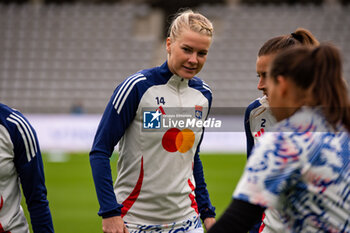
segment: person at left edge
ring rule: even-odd
[[[180,129],[174,128],[167,132],[161,130],[151,133],[144,129],[143,108],[159,109],[158,113],[166,114],[169,108],[195,111],[196,107],[207,110],[201,112],[203,119],[206,119],[212,102],[212,94],[208,85],[195,76],[204,65],[211,44],[213,29],[211,22],[201,14],[188,10],[178,14],[173,21],[169,31],[169,36],[166,40],[167,61],[159,67],[143,70],[129,77],[116,88],[106,108],[98,128],[90,155],[90,161],[97,194],[100,206],[99,214],[102,218],[102,227],[104,232],[171,232],[176,231],[198,233],[203,232],[201,217],[207,230],[215,223],[215,208],[211,205],[203,174],[203,169],[199,154],[199,149],[203,135],[203,129],[197,130],[185,129],[183,147],[171,142],[173,133],[183,133]],[[113,189],[109,159],[118,141],[119,145],[118,176]]]
[[[29,233],[29,227],[21,205],[21,195],[20,184],[21,184],[30,217],[32,228],[34,233],[49,233],[54,232],[53,224],[48,202],[47,197],[42,159],[36,132],[28,121],[20,112],[0,103],[0,233]]]

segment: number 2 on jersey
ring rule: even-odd
[[[266,124],[266,119],[261,119],[262,123],[261,121],[261,127],[266,127],[265,122]]]

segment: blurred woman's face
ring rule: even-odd
[[[277,81],[271,78],[272,77],[267,77],[266,80],[266,85],[268,98],[270,109],[277,121],[280,121],[290,116],[289,113],[289,106],[290,108],[289,103],[288,97],[283,93],[285,93],[283,89],[285,84],[281,84],[279,81],[280,79]]]
[[[280,121],[281,112],[281,108],[283,108],[283,101],[281,101],[281,97],[279,94],[279,85],[272,78],[268,77],[265,78],[265,83],[266,83],[265,87],[268,87],[267,91],[267,95],[269,96],[268,100],[270,108],[277,121]]]
[[[266,85],[268,97],[269,107],[270,105],[271,110],[277,121],[280,121],[293,115],[301,106],[305,105],[305,99],[307,91],[301,89],[296,86],[294,82],[287,78],[279,74],[276,79],[271,77],[267,76],[266,81]]]
[[[204,35],[198,33],[188,29],[186,29],[174,40],[169,37],[167,38],[166,43],[167,50],[168,56],[168,66],[172,73],[186,79],[190,79],[194,77],[198,73],[199,73],[206,61],[209,48],[211,44],[211,37]]]
[[[268,68],[273,59],[275,55],[276,54],[270,54],[266,55],[258,56],[256,63],[256,69],[257,75],[259,79],[257,87],[258,90],[262,91],[264,95],[268,95],[267,91],[266,78],[268,70]]]

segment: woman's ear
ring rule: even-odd
[[[280,75],[278,75],[277,78],[277,82],[279,86],[278,91],[279,89],[279,93],[281,97],[285,97],[288,93],[290,87],[291,88],[288,81],[284,76]]]
[[[171,38],[169,37],[167,37],[166,42],[166,49],[168,54],[172,53],[171,52]]]

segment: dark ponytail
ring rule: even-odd
[[[342,61],[339,50],[335,47],[329,44],[325,44],[313,49],[310,56],[314,63],[314,81],[312,85],[312,95],[317,104],[324,107],[323,111],[326,118],[335,128],[336,123],[342,122],[349,132],[350,130],[350,111],[346,83],[342,76]]]
[[[313,106],[323,106],[323,112],[328,122],[335,128],[338,123],[342,123],[350,133],[350,111],[346,85],[345,81],[342,76],[342,63],[339,50],[332,45],[328,44],[324,44],[313,48],[304,46],[300,46],[292,49],[289,49],[277,55],[271,66],[270,73],[270,77],[276,81],[278,75],[282,75],[287,78],[292,80],[297,86],[304,90],[310,91],[311,95],[312,103],[307,103]]]
[[[291,37],[292,37],[300,42],[301,45],[318,46],[319,44],[318,40],[317,40],[311,32],[306,29],[302,28],[297,28],[295,32],[291,33]]]
[[[258,56],[268,55],[279,52],[279,51],[296,46],[297,45],[304,45],[315,46],[320,45],[318,41],[311,32],[306,29],[302,28],[297,28],[296,31],[290,34],[275,37],[265,42],[258,52]]]

